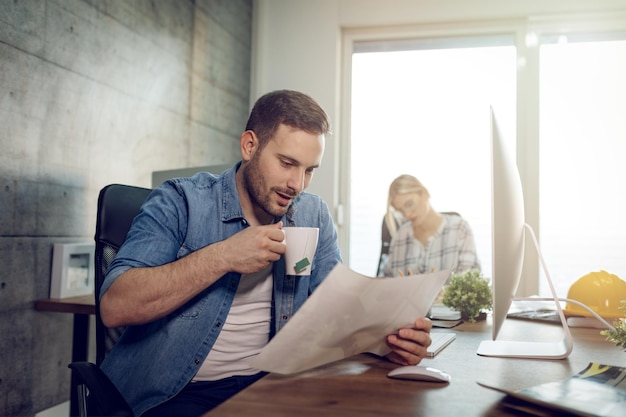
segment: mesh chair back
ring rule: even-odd
[[[151,190],[146,188],[117,184],[112,184],[103,188],[100,192],[98,200],[95,240],[95,286],[96,324],[96,364],[100,365],[106,355],[117,341],[124,328],[115,328],[109,329],[104,326],[101,319],[99,310],[100,288],[104,280],[107,270],[125,239],[134,218],[139,212],[141,207]]]

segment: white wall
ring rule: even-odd
[[[254,2],[253,53],[252,86],[251,99],[255,100],[268,91],[285,88],[302,91],[312,96],[328,113],[331,119],[333,134],[327,139],[325,155],[321,167],[316,173],[309,190],[322,196],[332,209],[338,204],[337,186],[338,182],[337,167],[337,146],[339,142],[339,98],[340,26],[337,2],[333,0],[293,1],[285,0],[271,1],[262,0]]]
[[[346,113],[341,104],[342,87],[341,83],[342,59],[342,29],[367,28],[400,25],[426,25],[434,23],[453,23],[484,20],[524,18],[531,16],[611,11],[626,9],[626,0],[255,0],[252,90],[251,95],[253,100],[268,91],[283,88],[297,89],[311,95],[329,112],[334,128],[334,134],[327,143],[327,148],[322,167],[317,173],[309,190],[322,196],[333,210],[341,204],[344,192],[340,187],[340,157],[338,153],[340,144],[348,139],[342,137],[342,113]],[[347,239],[346,228],[340,226],[340,243],[343,253],[347,253],[346,243]]]

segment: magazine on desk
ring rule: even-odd
[[[596,363],[590,363],[586,368],[570,378],[562,381],[543,384],[516,391],[511,391],[487,385],[479,382],[479,385],[502,392],[509,395],[502,405],[529,413],[543,416],[552,414],[546,414],[546,409],[569,413],[573,415],[588,417],[626,417],[626,368]]]

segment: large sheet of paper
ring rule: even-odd
[[[411,327],[416,318],[425,316],[450,274],[448,270],[429,274],[390,278],[372,278],[355,272],[339,263],[291,319],[275,336],[255,359],[252,365],[257,369],[283,374],[291,374],[365,352],[383,355],[391,353],[385,342],[386,335],[394,333],[400,328]]]

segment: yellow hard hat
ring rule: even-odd
[[[626,313],[620,309],[622,300],[626,300],[626,282],[615,275],[602,270],[598,272],[592,272],[585,275],[572,284],[568,292],[567,298],[578,301],[586,305],[602,317],[608,319],[616,319],[625,317]],[[588,311],[576,304],[567,302],[564,312],[567,316],[593,316]]]

